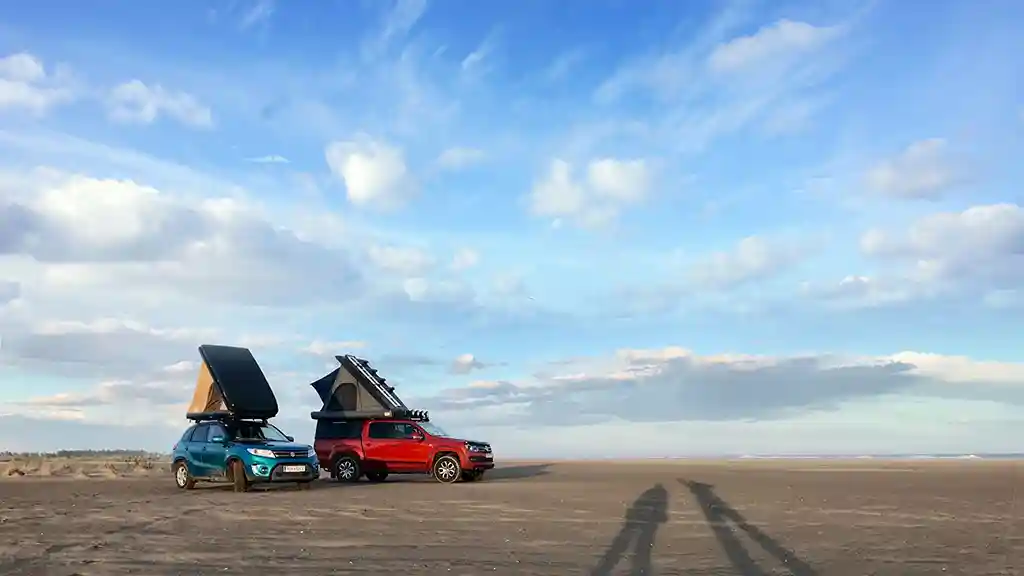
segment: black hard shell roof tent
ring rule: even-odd
[[[340,355],[335,357],[340,364],[338,368],[311,384],[320,397],[323,403],[321,410],[310,413],[313,420],[329,420],[338,421],[380,418],[402,418],[428,421],[427,411],[409,409],[395,392],[394,387],[387,384],[385,379],[372,368],[367,360],[351,355]]]
[[[190,420],[235,419],[268,420],[278,415],[279,408],[276,398],[263,372],[249,349],[240,347],[204,344],[198,348],[202,360],[192,401],[185,416]]]

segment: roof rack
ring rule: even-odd
[[[268,420],[264,418],[242,416],[226,411],[217,411],[213,412],[190,412],[186,414],[186,418],[197,423],[215,421],[219,422],[247,420],[252,421],[265,422]]]
[[[423,410],[419,410],[400,409],[398,410],[369,410],[355,411],[335,410],[327,411],[323,410],[311,412],[311,418],[315,420],[346,421],[357,420],[398,419],[426,422],[429,421],[429,415],[427,411]]]

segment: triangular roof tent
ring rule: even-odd
[[[398,417],[424,420],[428,419],[426,411],[410,410],[395,392],[367,361],[352,355],[341,355],[336,357],[340,367],[310,385],[318,392],[323,404],[322,410],[310,413],[312,418],[318,420],[342,420]]]
[[[275,417],[279,410],[276,398],[264,374],[248,348],[214,345],[200,345],[199,352],[202,360],[192,401],[187,411],[187,418],[195,420],[225,417],[265,420]]]

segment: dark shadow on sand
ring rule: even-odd
[[[497,466],[491,470],[486,472],[483,478],[483,482],[499,480],[510,480],[530,478],[547,474],[549,473],[548,468],[552,465],[548,464],[535,464],[533,465],[511,465]]]
[[[650,575],[652,570],[652,552],[656,533],[660,524],[667,522],[668,495],[667,490],[659,483],[642,493],[626,512],[622,526],[595,568],[590,572],[591,576],[609,576],[626,555],[632,545],[631,565],[629,574],[633,576]]]
[[[708,524],[737,573],[743,576],[766,576],[774,572],[763,568],[757,564],[739,539],[737,531],[730,526],[730,522],[777,560],[794,576],[817,576],[817,572],[793,552],[748,522],[746,518],[715,494],[713,485],[682,479],[678,481],[688,488],[698,502]]]

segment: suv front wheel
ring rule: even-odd
[[[459,480],[462,473],[461,465],[456,457],[449,455],[445,455],[436,460],[432,469],[433,475],[438,482],[445,483],[453,483]]]

